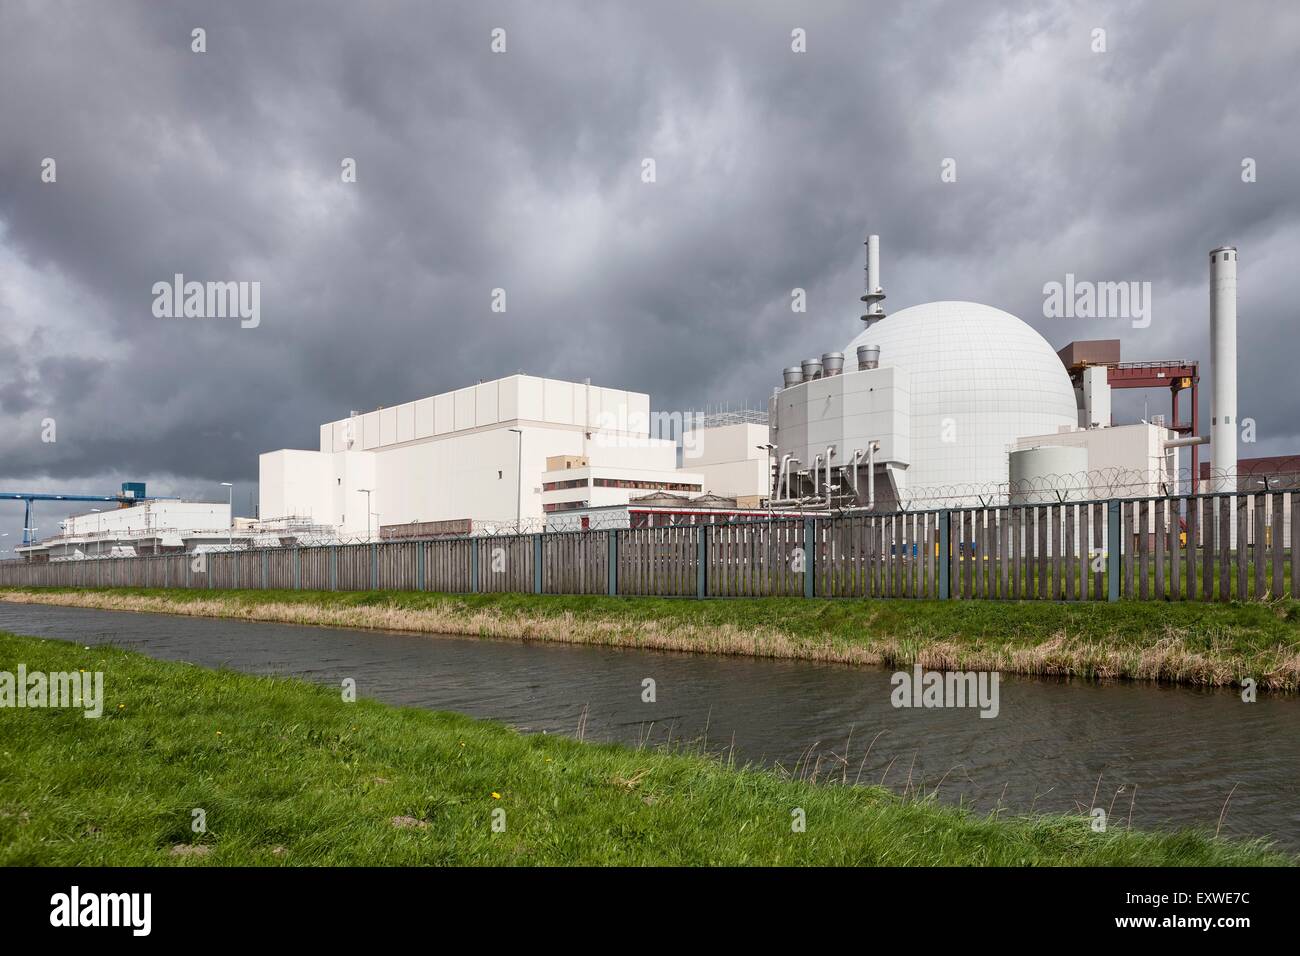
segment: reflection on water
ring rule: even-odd
[[[896,709],[890,705],[890,673],[873,668],[307,627],[0,603],[0,630],[93,643],[109,642],[160,658],[335,684],[354,677],[359,694],[383,701],[493,718],[530,732],[575,733],[585,713],[585,737],[629,744],[704,739],[712,750],[734,748],[736,759],[794,766],[800,757],[839,777],[926,792],[939,788],[940,799],[985,809],[1075,811],[1097,804],[1112,809],[1112,822],[1133,819],[1134,826],[1197,825],[1213,829],[1235,784],[1223,830],[1234,835],[1269,837],[1290,850],[1300,850],[1300,700],[1265,697],[1247,706],[1235,692],[1002,677],[998,718],[981,720],[976,709]],[[656,703],[642,702],[643,679],[655,680]]]

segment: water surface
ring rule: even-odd
[[[1232,691],[1002,677],[998,718],[982,719],[975,710],[893,708],[889,672],[878,668],[380,632],[0,603],[0,630],[92,643],[111,643],[159,658],[261,674],[292,676],[338,686],[344,678],[356,679],[358,694],[387,702],[497,719],[529,732],[574,734],[583,723],[586,738],[626,743],[706,740],[710,750],[734,749],[735,759],[794,767],[801,757],[839,775],[856,781],[929,792],[985,810],[1074,812],[1096,804],[1111,809],[1112,822],[1150,829],[1184,824],[1214,828],[1235,785],[1222,830],[1229,835],[1268,837],[1287,849],[1300,852],[1300,699],[1268,696],[1247,705]],[[642,702],[644,679],[655,681],[656,703]]]

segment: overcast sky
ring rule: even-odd
[[[879,232],[888,308],[953,297],[997,305],[1035,325],[1056,348],[1075,338],[1122,337],[1126,359],[1208,358],[1208,249],[1224,243],[1240,246],[1240,415],[1257,419],[1259,442],[1241,455],[1300,452],[1296,262],[1300,260],[1300,5],[1289,3],[880,3],[563,3],[309,2],[151,3],[0,1],[0,491],[108,492],[132,478],[161,493],[225,497],[219,481],[237,481],[237,510],[251,514],[260,451],[317,445],[319,423],[518,371],[646,391],[657,410],[763,402],[786,364],[845,345],[860,329],[864,235]],[[1065,278],[1152,283],[1152,322],[1043,318],[1043,284]],[[155,318],[153,285],[179,272],[188,280],[260,282],[260,320]],[[20,531],[22,506],[0,503],[0,530]],[[43,505],[36,523],[43,538],[68,511]],[[807,289],[807,313],[791,312],[794,287]],[[1151,413],[1166,411],[1168,393],[1150,392]],[[356,183],[343,183],[343,159],[356,160]],[[192,52],[194,28],[206,30],[206,52]],[[495,288],[506,290],[506,312],[491,311]],[[956,182],[941,178],[945,158],[956,160]],[[1244,159],[1255,160],[1256,182],[1243,182]],[[505,52],[493,52],[493,29],[504,29]],[[55,182],[42,181],[45,159],[55,159]],[[1143,411],[1134,393],[1120,411]]]

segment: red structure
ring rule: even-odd
[[[1086,367],[1101,365],[1107,367],[1107,381],[1112,389],[1167,388],[1171,394],[1171,415],[1168,427],[1181,436],[1199,436],[1199,362],[1190,361],[1120,362],[1120,340],[1074,341],[1058,352],[1076,387],[1081,387],[1082,372]],[[1191,414],[1188,422],[1179,422],[1179,393],[1185,389],[1191,390]],[[1199,473],[1199,446],[1193,444],[1190,448],[1191,458],[1191,490],[1195,491],[1195,478]]]

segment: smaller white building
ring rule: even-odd
[[[151,499],[126,507],[95,510],[71,516],[60,523],[60,533],[14,550],[29,559],[54,561],[176,553],[194,549],[194,540],[228,538],[231,532],[230,506],[226,501],[162,500]]]
[[[1011,445],[1010,452],[1039,448],[1080,448],[1086,450],[1086,470],[1083,474],[1026,476],[1031,483],[1036,477],[1045,489],[1054,484],[1077,492],[1074,497],[1101,498],[1127,498],[1163,495],[1178,476],[1178,449],[1167,444],[1178,439],[1177,433],[1161,425],[1144,423],[1085,429],[1065,425],[1055,433],[1023,437]],[[1051,467],[1052,472],[1060,472],[1060,467]]]
[[[682,447],[683,469],[700,477],[705,494],[740,499],[769,496],[770,489],[771,456],[766,447],[769,440],[768,424],[737,423],[687,431],[683,436]]]
[[[548,460],[547,469],[541,476],[543,514],[549,516],[557,513],[627,504],[631,499],[658,492],[689,497],[699,496],[703,490],[701,474],[676,469],[670,465],[676,453],[672,443],[663,443],[648,460],[659,458],[661,467],[631,467],[624,465],[594,465],[581,456],[556,456]]]

